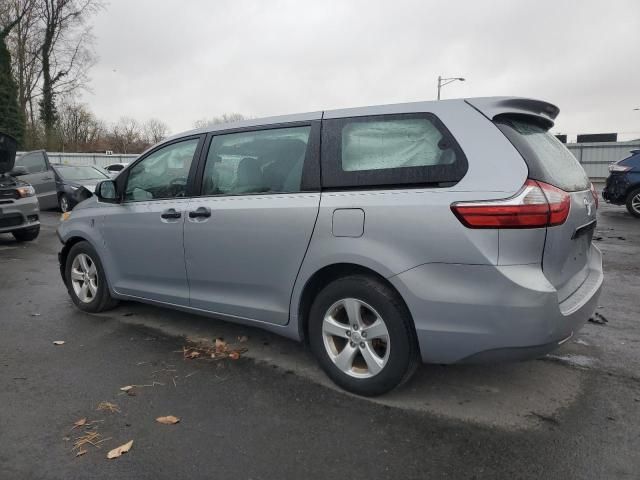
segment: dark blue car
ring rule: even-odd
[[[640,150],[631,150],[631,156],[610,165],[610,174],[607,180],[606,185],[602,192],[602,196],[607,202],[619,205],[626,205],[629,213],[637,218],[640,218]]]

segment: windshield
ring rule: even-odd
[[[108,175],[94,167],[90,166],[63,166],[61,167],[55,167],[59,175],[65,180],[73,181],[88,180],[102,180],[110,178]]]

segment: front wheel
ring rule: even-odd
[[[626,204],[627,209],[631,215],[637,218],[640,218],[640,187],[630,193],[627,197]]]
[[[65,271],[65,279],[69,295],[76,306],[81,310],[92,313],[96,313],[108,310],[117,306],[118,302],[110,296],[103,267],[95,249],[87,241],[82,241],[72,246],[66,258]]]
[[[69,199],[67,195],[63,193],[63,194],[60,195],[59,200],[59,207],[62,212],[65,213],[71,210]]]
[[[407,381],[418,366],[419,360],[417,341],[408,309],[395,291],[385,284],[372,277],[358,275],[338,279],[328,285],[318,294],[310,310],[309,327],[309,339],[312,352],[327,375],[337,384],[346,390],[363,396],[373,396],[385,393]]]

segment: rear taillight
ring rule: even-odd
[[[626,172],[632,169],[630,166],[621,165],[617,163],[613,163],[608,166],[610,172]]]
[[[540,228],[559,225],[566,221],[570,208],[570,198],[569,194],[558,188],[539,181],[528,179],[520,191],[512,197],[505,199],[485,201],[463,202],[458,202],[451,205],[452,211],[461,222],[469,228],[490,228],[495,229]]]
[[[590,189],[595,202],[596,209],[599,208],[599,201],[598,192],[592,182],[590,185]]]

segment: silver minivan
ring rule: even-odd
[[[310,113],[212,126],[178,135],[149,149],[114,179],[99,183],[94,196],[78,205],[57,230],[64,245],[59,255],[61,272],[73,302],[85,312],[99,312],[114,307],[120,298],[150,303],[259,327],[307,343],[328,376],[345,389],[363,395],[379,395],[405,382],[420,363],[488,362],[532,358],[550,351],[572,337],[594,311],[603,280],[601,252],[591,243],[596,221],[597,198],[585,172],[568,150],[549,132],[559,108],[541,101],[508,96],[388,105]]]

